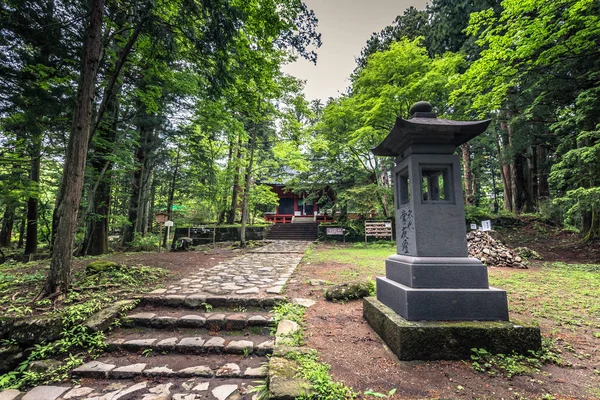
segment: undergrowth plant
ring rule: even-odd
[[[528,355],[517,354],[515,353],[509,355],[503,354],[493,354],[482,348],[475,348],[471,349],[472,368],[476,371],[486,373],[491,376],[500,374],[505,376],[510,379],[514,376],[525,375],[529,375],[540,370],[544,364],[553,364],[562,365],[563,361],[551,338],[544,338],[543,341],[542,349],[538,351],[529,351]]]
[[[94,332],[86,327],[85,322],[90,316],[101,309],[109,303],[114,302],[114,298],[99,295],[83,303],[70,305],[63,310],[62,321],[63,328],[60,339],[54,342],[37,344],[26,360],[22,362],[15,370],[0,376],[0,389],[13,388],[19,388],[61,381],[67,379],[70,371],[83,363],[82,353],[86,352],[93,359],[106,349],[105,336],[102,331]],[[50,357],[62,358],[62,364],[45,372],[37,372],[29,370],[30,365],[33,361],[46,359]],[[122,313],[132,309],[136,304],[128,304],[121,309]]]
[[[285,356],[287,359],[294,360],[299,363],[299,368],[297,372],[298,377],[308,380],[311,384],[311,389],[310,393],[300,397],[300,399],[338,400],[343,399],[351,399],[356,398],[358,394],[341,382],[334,381],[330,374],[331,367],[327,364],[319,361],[316,349],[309,352],[288,352]]]

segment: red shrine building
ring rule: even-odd
[[[304,222],[314,221],[315,222],[329,222],[333,221],[332,216],[328,215],[319,205],[305,195],[299,195],[285,189],[285,185],[277,183],[267,183],[277,195],[279,199],[279,203],[274,212],[267,212],[264,216],[265,220],[277,224],[281,223]],[[326,190],[323,191],[331,198],[331,194]]]

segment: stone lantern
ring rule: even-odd
[[[397,328],[418,326],[423,334],[425,328],[440,328],[439,324],[427,324],[427,321],[497,321],[503,329],[515,328],[509,321],[506,291],[489,287],[486,266],[476,259],[468,257],[460,164],[458,156],[454,154],[457,147],[484,132],[491,121],[457,121],[438,119],[428,102],[418,102],[409,110],[412,118],[408,120],[398,118],[388,136],[372,151],[375,155],[396,157],[393,173],[396,227],[397,253],[386,260],[386,277],[377,277],[377,299],[365,299],[364,316],[385,341],[387,334],[380,325],[382,315],[388,315],[391,310],[400,317]],[[431,338],[439,350],[412,353],[407,351],[407,345],[387,344],[393,349],[403,347],[396,352],[400,359],[435,359],[468,357],[470,349],[479,343],[455,337],[447,343],[434,333]],[[539,328],[536,337],[524,346],[528,348],[538,348]],[[459,347],[458,352],[440,350]],[[410,321],[419,321],[420,325],[410,325]]]

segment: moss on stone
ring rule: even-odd
[[[311,386],[309,381],[296,377],[299,366],[296,361],[287,359],[280,357],[272,357],[269,364],[269,399],[284,400],[291,400],[308,395],[310,386]]]
[[[541,336],[539,327],[514,321],[407,321],[375,298],[364,298],[363,303],[363,316],[371,326],[401,360],[412,360],[467,359],[471,356],[471,348],[484,348],[491,353],[500,353],[509,354],[513,352],[526,355],[531,350],[536,351],[541,349]]]
[[[97,261],[93,261],[86,266],[86,274],[90,275],[113,270],[121,268],[120,264],[110,261],[101,260]]]
[[[369,296],[369,282],[362,282],[353,282],[336,285],[330,288],[325,291],[325,298],[330,301],[347,301],[351,300],[358,299]]]

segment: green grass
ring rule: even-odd
[[[313,250],[309,251],[304,261],[312,263],[319,263],[334,262],[342,264],[348,264],[348,268],[341,271],[331,271],[332,275],[340,275],[345,278],[365,278],[385,274],[385,265],[384,261],[392,254],[396,254],[396,247],[388,242],[386,243],[375,243],[371,244],[357,243],[351,246]]]
[[[598,321],[600,314],[600,265],[567,264],[563,263],[545,263],[540,269],[520,270],[490,269],[490,285],[507,290],[509,298],[509,308],[512,313],[521,314],[530,314],[537,318],[544,318],[552,320],[559,324],[573,329],[578,326],[590,326],[596,329],[600,328]]]

